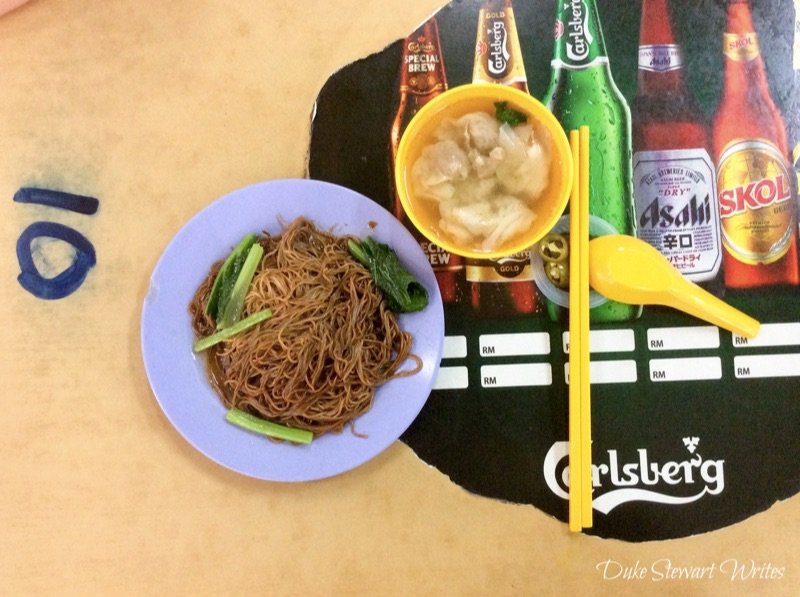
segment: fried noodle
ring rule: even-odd
[[[422,368],[421,360],[410,352],[412,336],[400,328],[395,316],[387,307],[368,270],[350,256],[346,237],[338,237],[316,229],[310,221],[299,217],[275,237],[265,233],[259,240],[265,251],[245,301],[243,317],[266,308],[273,310],[273,317],[210,349],[207,357],[210,375],[226,407],[237,408],[277,423],[311,431],[317,436],[330,431],[341,431],[345,425],[371,408],[376,387],[395,377],[414,374]],[[198,336],[207,336],[215,330],[215,323],[204,309],[220,263],[216,264],[196,292],[190,305],[193,329]],[[407,359],[413,360],[413,367],[400,369]]]

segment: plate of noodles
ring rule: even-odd
[[[443,309],[436,278],[418,242],[396,218],[372,200],[342,186],[306,179],[289,179],[260,183],[226,194],[195,215],[168,244],[154,269],[142,309],[141,338],[144,364],[152,390],[168,420],[190,444],[213,461],[242,474],[266,480],[292,482],[326,478],[353,469],[381,453],[409,427],[427,401],[438,370],[444,336]],[[243,302],[242,323],[268,311],[270,317],[200,353],[197,348],[198,338],[214,332],[215,321],[207,315],[215,279],[243,238],[256,236],[260,259]],[[369,271],[356,260],[341,255],[341,247],[368,237],[392,249],[407,272],[427,291],[428,305],[419,311],[397,314],[389,312],[379,290],[368,286]],[[235,410],[293,428],[299,427],[314,438],[307,444],[275,440],[231,424],[225,417]]]

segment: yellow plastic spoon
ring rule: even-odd
[[[733,307],[688,280],[656,249],[644,241],[625,235],[604,235],[591,240],[589,244],[589,273],[591,286],[602,295],[610,299],[629,304],[653,304],[669,306],[748,338],[754,338],[758,333],[761,325],[758,321]]]

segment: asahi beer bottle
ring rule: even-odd
[[[424,238],[406,216],[394,186],[394,167],[399,141],[409,122],[422,106],[447,89],[446,74],[437,21],[434,15],[403,41],[399,88],[399,104],[390,128],[390,150],[391,158],[389,166],[390,196],[394,196],[394,213],[414,234],[427,256],[436,276],[444,304],[454,304],[463,301],[464,258],[452,254]]]
[[[710,154],[710,133],[698,104],[688,91],[684,79],[684,60],[681,46],[675,43],[670,20],[668,0],[643,0],[638,59],[638,80],[637,93],[632,105],[633,139],[633,174],[638,236],[658,249],[687,279],[701,284],[716,294],[721,294],[723,289],[721,265],[722,259],[715,171]]]
[[[591,216],[603,222],[602,228],[633,236],[636,232],[632,183],[632,150],[630,109],[612,77],[595,0],[558,0],[557,5],[555,32],[555,46],[550,85],[545,96],[545,102],[567,132],[587,124],[590,128],[590,186],[589,209]],[[591,321],[626,321],[636,319],[641,313],[641,307],[608,301],[591,309]],[[564,320],[564,309],[548,301],[548,311],[551,318]],[[590,235],[595,227],[590,221]]]
[[[798,283],[796,180],[790,164],[786,131],[782,117],[771,96],[748,0],[729,0],[727,8],[727,27],[723,37],[724,67],[723,93],[713,121],[713,142],[717,165],[717,182],[723,244],[724,276],[726,286],[730,288],[747,288]]]
[[[466,279],[470,290],[472,307],[477,314],[484,317],[506,318],[535,312],[539,302],[534,281],[529,251],[525,250],[513,255],[491,260],[480,260],[468,259],[466,263]],[[528,91],[527,80],[511,0],[506,0],[485,1],[480,8],[473,68],[472,83],[497,83],[511,86],[526,92]]]

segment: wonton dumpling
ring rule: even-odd
[[[521,194],[529,200],[537,198],[544,192],[549,183],[550,157],[547,151],[539,144],[535,144],[528,148],[526,158],[529,176],[529,180]]]
[[[474,148],[484,153],[488,153],[494,148],[498,146],[498,137],[500,125],[496,118],[485,112],[472,112],[463,116],[458,119],[457,124],[463,129],[464,146],[467,148]]]
[[[535,141],[534,136],[533,126],[528,123],[523,123],[516,126],[512,129],[517,137],[521,140],[522,143],[529,146]]]
[[[420,190],[420,196],[423,198],[430,199],[436,201],[446,201],[452,199],[456,192],[456,186],[450,182],[444,182],[442,183],[421,189]]]
[[[475,180],[471,179],[463,181],[456,186],[454,195],[459,203],[469,203],[489,201],[496,192],[497,180],[493,177]]]
[[[434,134],[435,139],[438,141],[452,141],[458,144],[461,144],[464,137],[463,128],[456,119],[448,118],[442,121],[437,128]]]
[[[467,246],[475,243],[475,236],[465,228],[459,225],[454,223],[450,219],[440,218],[439,225],[440,229],[446,234],[450,235],[456,242]]]
[[[468,155],[473,169],[479,179],[485,179],[489,177],[494,177],[498,167],[505,157],[505,150],[501,147],[494,147],[487,155],[474,148],[470,150]]]
[[[494,201],[496,213],[496,225],[492,233],[488,235],[481,245],[484,250],[490,251],[495,249],[514,236],[523,232],[530,227],[535,219],[535,213],[516,197],[507,195],[500,197]]]
[[[467,232],[474,237],[483,237],[492,232],[495,224],[491,201],[461,202],[456,200],[441,203],[439,204],[441,219]]]
[[[424,148],[420,157],[414,164],[412,168],[412,176],[417,184],[424,188],[429,188],[444,183],[466,179],[470,171],[470,163],[466,153],[453,141],[442,141]]]
[[[513,236],[529,228],[536,216],[519,198],[509,195],[502,195],[489,200],[473,202],[462,202],[456,199],[439,203],[441,218],[439,224],[440,228],[452,235],[460,242],[467,242],[479,244],[481,250],[489,251],[494,250]]]
[[[549,159],[539,144],[528,145],[519,137],[514,129],[505,124],[501,128],[499,137],[501,146],[506,150],[506,158],[498,166],[496,172],[499,183],[507,193],[521,197],[527,201],[537,197],[546,188],[549,178]]]
[[[530,202],[541,194],[547,186],[549,179],[549,161],[541,155],[541,150],[537,145],[527,151],[516,162],[506,161],[497,168],[497,177],[502,188],[509,193],[524,198],[526,202]]]

